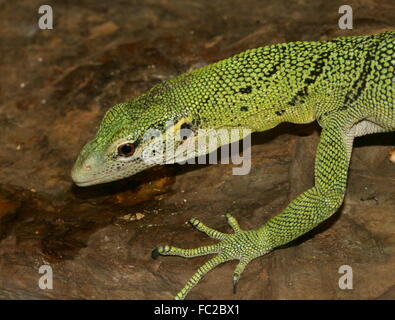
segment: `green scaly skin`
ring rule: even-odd
[[[306,123],[316,120],[323,128],[316,156],[315,173],[315,185],[292,201],[282,213],[271,219],[256,230],[242,231],[233,217],[227,215],[228,221],[235,233],[225,234],[205,226],[197,219],[191,219],[192,225],[212,238],[219,240],[218,244],[192,249],[182,249],[170,246],[162,246],[153,251],[153,255],[173,255],[189,257],[211,254],[218,254],[200,267],[175,298],[182,300],[206,273],[221,263],[235,259],[240,260],[233,277],[234,285],[238,281],[243,270],[250,261],[304,234],[335,213],[342,203],[345,193],[349,164],[354,137],[372,133],[395,131],[395,31],[375,35],[346,37],[323,42],[298,42],[273,45],[251,50],[161,83],[133,100],[115,106],[107,112],[94,139],[84,147],[72,171],[73,180],[80,186],[84,186],[116,180],[132,175],[151,166],[142,160],[143,151],[152,146],[154,140],[142,139],[144,133],[153,128],[157,129],[162,136],[169,130],[168,121],[180,124],[186,122],[193,129],[213,129],[248,128],[254,131],[265,131],[283,122]],[[118,147],[126,143],[132,143],[135,148],[133,155],[127,156],[119,153]],[[179,125],[173,125],[174,130],[179,130]]]

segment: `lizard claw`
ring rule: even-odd
[[[240,260],[239,264],[236,266],[233,278],[233,292],[236,293],[237,285],[243,271],[250,261],[271,251],[265,240],[265,235],[261,230],[244,231],[241,229],[236,219],[229,214],[225,214],[229,224],[235,233],[231,234],[226,234],[208,227],[194,217],[190,222],[196,229],[203,232],[213,239],[221,240],[217,244],[204,246],[192,249],[185,249],[169,246],[160,246],[152,252],[152,257],[156,258],[160,255],[173,255],[187,258],[217,253],[217,255],[201,266],[176,296],[175,299],[184,299],[189,291],[211,270],[220,264],[232,260]]]
[[[233,294],[236,294],[237,290],[237,288],[238,280],[233,280],[232,284],[233,282]]]
[[[152,250],[151,255],[152,258],[156,260],[159,256],[160,254],[158,250],[158,248],[154,248],[156,249]]]

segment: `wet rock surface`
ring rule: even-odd
[[[392,1],[348,1],[354,10],[354,31],[340,31],[337,25],[339,3],[324,1],[159,1],[96,1],[82,0],[77,2],[65,1],[47,1],[54,9],[54,30],[40,30],[37,25],[39,1],[0,1],[1,44],[0,133],[0,298],[23,299],[170,299],[208,257],[189,259],[165,256],[153,261],[149,253],[159,244],[172,244],[183,247],[194,247],[215,242],[184,223],[195,216],[208,225],[229,233],[223,214],[231,211],[245,229],[256,228],[282,210],[292,198],[312,185],[314,156],[320,130],[316,124],[299,126],[283,125],[268,132],[253,135],[251,173],[244,176],[232,176],[233,165],[178,165],[155,168],[126,180],[95,187],[79,188],[72,184],[69,173],[80,148],[93,136],[104,113],[111,105],[127,100],[165,79],[253,47],[286,41],[307,40],[323,40],[340,35],[367,34],[394,28],[395,7]],[[394,133],[357,138],[351,165],[349,185],[345,202],[337,214],[295,243],[252,262],[244,273],[236,295],[232,294],[231,279],[236,262],[229,262],[212,271],[188,296],[192,299],[393,299],[395,295],[395,162],[391,162],[395,140]],[[54,290],[41,290],[38,286],[39,266],[50,263],[54,273]],[[339,290],[340,265],[351,265],[354,272],[354,290]]]

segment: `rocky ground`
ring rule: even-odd
[[[54,10],[54,30],[40,30],[37,25],[39,1],[12,1],[0,0],[0,66],[1,70],[0,109],[0,299],[170,299],[208,257],[188,259],[167,256],[153,261],[149,253],[159,244],[173,244],[184,247],[193,247],[214,242],[184,223],[192,217],[197,217],[208,225],[223,231],[230,231],[222,214],[232,212],[243,228],[253,229],[281,211],[291,199],[312,185],[313,161],[320,130],[316,124],[299,126],[283,125],[271,131],[253,135],[251,174],[244,176],[232,176],[232,165],[178,165],[155,168],[130,179],[96,187],[78,188],[72,184],[69,172],[80,149],[94,134],[105,111],[112,105],[129,99],[159,82],[191,69],[256,46],[296,40],[323,40],[342,35],[365,34],[394,29],[395,5],[391,0],[347,1],[354,9],[354,31],[341,31],[337,25],[339,1],[309,0],[290,1],[242,0],[201,0],[197,1],[165,0],[124,1],[118,0],[46,1]],[[345,202],[340,211],[318,228],[291,245],[252,262],[244,273],[236,295],[232,294],[231,279],[236,262],[229,262],[212,271],[188,296],[195,299],[395,299],[395,163],[390,161],[390,152],[395,144],[395,134],[383,134],[357,139],[351,165],[349,186]],[[54,275],[54,290],[43,290],[38,287],[39,267],[44,264],[52,265]],[[354,290],[340,290],[338,285],[340,265],[350,265],[354,272]]]

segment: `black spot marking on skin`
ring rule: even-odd
[[[304,80],[305,86],[297,92],[296,91],[296,95],[292,97],[292,98],[288,104],[292,106],[295,106],[297,102],[302,103],[306,102],[303,98],[308,96],[308,89],[311,84],[315,83],[315,82],[322,74],[328,58],[330,54],[330,50],[322,54],[314,63],[315,63],[314,68],[310,73],[308,77]]]
[[[279,110],[274,113],[278,116],[281,116],[285,111],[286,110]]]
[[[300,98],[306,97],[308,95],[307,88],[308,87],[303,87],[303,88],[296,93],[296,94],[291,100],[291,101],[287,103],[292,106],[295,106],[297,102],[305,103],[304,102],[305,100]]]
[[[274,75],[277,72],[280,65],[279,63],[277,64],[275,64],[272,69],[268,70],[265,71],[265,75],[266,77],[270,77]]]
[[[190,123],[186,122],[182,124],[180,128],[181,129],[187,129],[192,130],[192,124]]]
[[[244,106],[243,105],[240,109],[240,111],[248,111],[248,107]]]
[[[374,54],[377,48],[378,44],[375,44],[375,46],[371,45],[371,48],[368,48],[372,51],[367,51],[367,55],[366,55],[362,71],[360,75],[355,81],[352,85],[350,90],[349,91],[345,96],[344,103],[343,101],[343,106],[347,105],[358,99],[365,89],[367,84],[367,79],[371,72],[372,64],[373,59],[374,61]]]
[[[247,94],[252,92],[252,87],[250,86],[246,86],[248,87],[242,88],[240,90],[241,93]]]
[[[301,97],[307,96],[307,89],[305,86],[303,89],[298,91],[297,94],[300,98]]]

